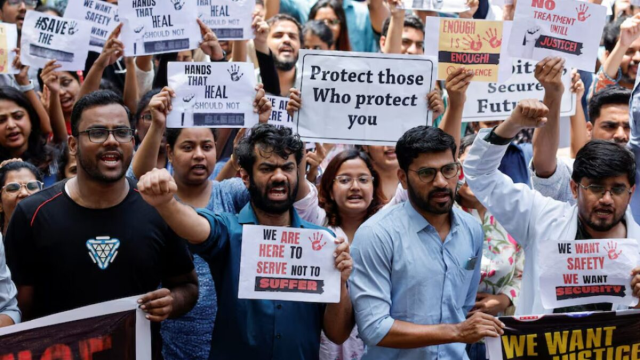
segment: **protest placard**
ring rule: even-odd
[[[88,22],[80,20],[66,19],[57,16],[35,11],[27,11],[22,29],[21,46],[21,61],[23,65],[30,66],[34,68],[44,68],[46,63],[54,58],[62,67],[56,70],[63,71],[71,71],[84,70],[90,39],[91,26]]]
[[[502,84],[478,82],[472,82],[467,91],[467,98],[463,112],[463,122],[488,121],[504,120],[509,117],[521,99],[537,99],[542,100],[544,96],[544,89],[534,76],[536,62],[518,59],[513,61],[512,74],[508,81]],[[562,97],[561,108],[561,117],[575,116],[577,96],[571,93],[571,73],[570,69],[565,68],[562,78],[565,90]]]
[[[13,67],[13,62],[15,59],[16,53],[15,51],[18,47],[18,37],[17,26],[14,24],[4,23],[0,23],[0,74],[17,74],[20,70]]]
[[[502,44],[507,44],[512,22],[459,19],[434,17],[428,17],[425,26],[425,54],[438,57],[438,80],[444,80],[461,66],[474,72],[474,81],[497,82],[505,82],[511,74],[510,60],[507,54],[507,49]]]
[[[286,108],[290,98],[274,96],[267,96],[272,105],[272,112],[270,117],[268,123],[280,127],[284,127],[293,128],[294,123],[292,117],[287,113]]]
[[[592,72],[597,55],[600,42],[606,19],[606,7],[592,3],[556,0],[532,0],[519,2],[515,11],[514,22],[518,25],[512,27],[508,48],[509,55],[513,57],[536,60],[541,60],[548,56],[558,56],[566,59],[566,66]]]
[[[604,302],[629,306],[637,306],[638,298],[633,296],[631,271],[640,263],[640,254],[638,243],[635,239],[608,239],[604,240],[556,241],[539,242],[538,247],[538,262],[541,272],[539,280],[542,303],[545,308],[552,309],[570,306]]]
[[[74,359],[89,360],[93,359],[116,360],[152,360],[150,322],[145,317],[145,313],[137,307],[139,296],[97,304],[37,319],[0,329],[0,360],[31,360]]]
[[[377,54],[330,51],[301,50],[297,66],[298,72],[297,87],[300,91],[303,105],[295,117],[296,130],[303,140],[323,143],[385,145],[395,144],[404,132],[418,125],[429,125],[432,121],[426,98],[427,94],[433,89],[435,81],[436,58],[427,56]]]
[[[69,0],[64,14],[64,18],[87,21],[91,24],[91,31],[89,49],[90,51],[101,52],[110,34],[119,25],[118,7],[105,1],[97,0]]]
[[[504,333],[498,337],[486,337],[485,342],[490,360],[577,360],[581,359],[600,360],[630,360],[637,357],[640,352],[640,339],[637,332],[640,327],[640,311],[620,311],[618,312],[606,312],[518,316],[514,317],[498,317],[505,324]]]
[[[408,0],[404,2],[406,9],[410,9],[431,11],[435,11],[443,13],[457,13],[461,12],[468,11],[467,0]]]
[[[252,64],[246,63],[224,63],[169,62],[168,67],[168,84],[176,93],[176,97],[172,100],[173,111],[168,114],[167,123],[167,128],[204,127],[215,127],[238,128],[251,127],[258,123],[258,114],[253,112],[253,104],[256,94],[255,90],[256,80]]]
[[[196,1],[178,0],[131,0],[119,2],[119,16],[123,26],[121,38],[125,46],[125,56],[137,56],[175,52],[197,48],[202,38],[197,22],[198,10]]]
[[[256,299],[313,302],[332,303],[340,302],[341,273],[335,267],[333,253],[336,249],[335,238],[325,230],[243,225],[242,254],[240,269],[239,299]]]
[[[245,40],[254,38],[252,27],[252,17],[255,7],[255,0],[197,0],[198,5],[199,17],[207,26],[213,30],[219,40]]]

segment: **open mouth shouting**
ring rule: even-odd
[[[191,173],[197,176],[207,176],[208,174],[208,170],[205,164],[196,164],[191,167]]]
[[[270,186],[267,192],[268,199],[272,201],[286,201],[288,198],[288,188],[289,187],[284,184],[275,184],[274,186]]]
[[[108,168],[115,168],[121,164],[122,156],[119,152],[115,151],[109,151],[101,154],[99,157],[100,162],[104,164]]]

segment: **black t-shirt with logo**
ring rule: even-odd
[[[58,183],[21,201],[17,207],[10,222],[5,240],[7,261],[16,286],[34,286],[33,316],[39,317],[97,303],[143,294],[157,289],[164,279],[189,273],[193,270],[193,263],[185,242],[174,233],[163,220],[156,210],[144,201],[129,179],[130,190],[125,199],[118,205],[105,209],[90,209],[80,206],[71,199],[65,190],[65,182]]]

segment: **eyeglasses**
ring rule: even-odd
[[[32,180],[25,183],[11,182],[2,187],[2,189],[9,193],[14,193],[19,191],[24,186],[29,193],[32,193],[37,191],[42,190],[43,186],[42,182],[36,180]]]
[[[108,139],[110,134],[113,134],[114,138],[120,143],[125,143],[129,142],[132,138],[133,134],[133,129],[127,128],[119,128],[111,130],[103,128],[94,128],[83,131],[81,131],[80,134],[86,133],[89,137],[90,141],[94,143],[104,143]]]
[[[340,20],[338,19],[323,19],[322,21],[328,26],[335,26],[340,24]]]
[[[24,3],[25,5],[25,7],[30,8],[32,9],[36,7],[38,3],[38,0],[7,0],[7,3],[12,6],[17,6],[21,4],[19,3]]]
[[[619,186],[614,186],[608,189],[605,186],[593,184],[586,186],[579,184],[581,188],[582,188],[598,198],[603,198],[606,192],[610,192],[611,196],[621,197],[625,194],[631,194],[631,189],[623,185]]]
[[[375,177],[365,175],[354,178],[350,176],[346,175],[339,175],[333,180],[335,181],[342,186],[349,186],[353,183],[356,182],[360,185],[364,185],[362,186],[368,185],[373,182],[374,178]]]
[[[432,182],[435,178],[438,172],[442,173],[443,177],[446,179],[451,179],[459,174],[460,164],[456,162],[445,165],[439,169],[433,168],[422,168],[418,170],[409,170],[418,174],[419,178],[423,183],[427,183]]]
[[[152,116],[150,112],[146,112],[148,113],[142,113],[139,118],[141,120],[148,122],[152,121]]]

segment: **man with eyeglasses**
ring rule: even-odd
[[[541,269],[537,263],[537,248],[546,242],[553,246],[553,240],[570,240],[631,238],[640,239],[640,228],[631,215],[628,205],[635,190],[636,164],[633,152],[611,141],[595,140],[587,143],[577,154],[573,168],[570,187],[577,204],[572,204],[547,197],[521,184],[516,184],[497,169],[509,142],[523,129],[540,127],[546,124],[550,109],[538,100],[522,100],[509,118],[494,129],[484,129],[480,131],[464,162],[464,172],[467,183],[478,199],[517,242],[524,248],[526,259],[521,291],[515,313],[521,315],[575,312],[579,311],[618,310],[609,303],[593,304],[556,309],[545,309],[542,305],[538,281]],[[640,266],[633,270],[631,286],[635,297],[640,296]]]
[[[7,261],[18,290],[18,303],[25,319],[32,319],[92,304],[147,293],[138,301],[152,322],[179,317],[187,312],[194,306],[198,296],[198,283],[191,257],[184,241],[171,230],[156,211],[143,200],[137,190],[135,182],[125,177],[125,173],[132,159],[134,142],[128,110],[124,105],[121,97],[110,91],[96,91],[80,99],[75,105],[71,120],[72,132],[68,142],[70,156],[75,156],[78,163],[77,177],[56,184],[20,202],[12,217],[6,237]],[[159,349],[157,340],[154,349]]]
[[[0,19],[5,23],[16,24],[19,33],[21,32],[24,21],[25,16],[27,10],[33,10],[39,5],[40,1],[38,0],[0,0]]]
[[[350,281],[350,292],[360,336],[369,347],[363,359],[468,359],[464,343],[474,343],[487,336],[496,337],[502,334],[503,324],[491,315],[478,312],[467,318],[467,314],[475,304],[477,288],[480,281],[480,266],[484,236],[480,223],[470,215],[453,207],[460,167],[456,159],[456,145],[453,137],[434,127],[420,126],[407,131],[396,144],[396,151],[400,168],[397,173],[403,187],[408,191],[409,201],[376,214],[360,227],[354,238],[352,252],[355,266]]]

